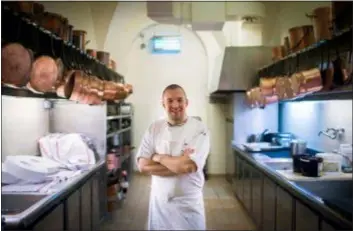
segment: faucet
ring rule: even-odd
[[[332,128],[328,128],[324,133],[324,131],[320,131],[318,134],[319,137],[322,134],[330,138],[331,139],[336,139],[338,135],[340,135],[346,131],[342,128],[336,129]],[[331,131],[331,135],[330,133]]]

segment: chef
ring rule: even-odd
[[[188,100],[185,92],[182,87],[176,84],[172,84],[165,88],[162,95],[163,106],[168,116],[166,119],[161,119],[152,123],[147,130],[144,135],[137,154],[136,159],[140,172],[147,174],[152,176],[151,187],[148,222],[148,230],[206,230],[206,226],[203,195],[204,177],[203,170],[210,148],[210,141],[209,132],[206,126],[200,121],[192,117],[186,116],[186,109],[188,105]]]

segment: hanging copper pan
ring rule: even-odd
[[[24,47],[20,44],[16,43],[10,43],[1,48],[1,79],[2,83],[10,84],[16,87],[21,87],[25,86],[28,82],[30,73],[32,68],[33,56],[32,52]]]
[[[34,89],[36,91],[45,93],[46,92],[52,92],[54,87],[55,87],[56,81],[58,77],[58,68],[57,64],[54,59],[48,56],[40,56],[34,61],[32,71],[31,69],[30,82],[30,87]]]

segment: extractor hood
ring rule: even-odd
[[[257,75],[259,69],[264,66],[271,62],[271,47],[260,46],[238,47],[230,46],[225,48],[223,59],[221,66],[220,74],[218,76],[217,74],[213,75],[212,83],[210,87],[211,95],[225,94],[229,93],[246,91],[247,90],[256,84],[258,80]]]

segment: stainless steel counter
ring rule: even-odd
[[[33,205],[27,209],[17,214],[11,215],[1,215],[4,220],[6,227],[28,227],[38,220],[38,218],[47,213],[51,209],[60,203],[79,188],[89,179],[95,174],[98,169],[105,165],[105,160],[101,160],[89,170],[63,183],[64,184],[57,185],[54,192],[46,195]],[[25,197],[29,195],[44,195],[39,193],[14,193],[20,196]],[[9,193],[1,195],[5,196],[10,194]]]

